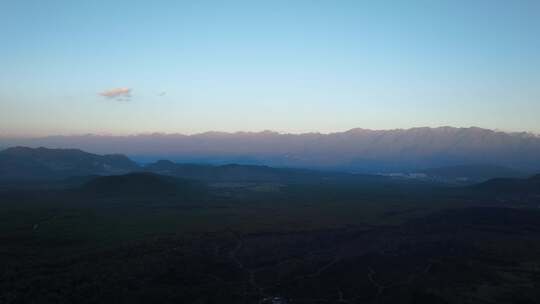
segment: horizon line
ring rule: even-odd
[[[528,131],[510,131],[498,129],[494,129],[475,126],[459,127],[447,125],[435,126],[437,127],[424,126],[401,128],[373,129],[358,127],[348,129],[341,131],[332,131],[328,132],[316,131],[302,131],[298,132],[278,131],[267,129],[259,131],[244,131],[240,130],[236,131],[225,131],[213,130],[189,133],[175,132],[145,132],[126,134],[98,133],[84,133],[62,134],[36,135],[18,135],[0,134],[0,139],[39,139],[55,137],[82,137],[86,136],[103,137],[127,137],[150,136],[187,136],[185,137],[213,134],[225,134],[229,135],[248,134],[264,134],[289,135],[315,135],[313,134],[324,135],[340,134],[355,131],[383,132],[398,131],[406,131],[418,129],[443,129],[447,128],[452,129],[477,129],[495,132],[495,133],[516,134],[527,134],[535,136],[540,136],[540,132]]]

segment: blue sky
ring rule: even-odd
[[[282,132],[341,131],[356,127],[379,129],[407,128],[421,126],[475,126],[512,131],[540,131],[540,1],[240,1],[56,1],[0,0],[0,136],[98,133],[102,134],[169,133],[192,133],[208,131],[258,131],[268,129]]]

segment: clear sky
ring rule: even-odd
[[[330,1],[271,0],[267,1],[146,1],[0,0],[0,135],[97,134],[172,133],[193,133],[207,131],[258,131],[267,129],[284,132],[341,131],[356,127],[379,129],[406,128],[420,126],[475,126],[512,131],[540,132],[540,1],[498,0],[436,1]]]

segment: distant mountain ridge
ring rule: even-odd
[[[508,133],[473,127],[468,128],[441,127],[437,128],[422,128],[382,130],[352,129],[348,131],[328,134],[313,133],[297,134],[282,134],[268,131],[260,132],[239,132],[235,133],[211,132],[192,135],[172,134],[160,134],[125,136],[98,136],[94,135],[74,136],[55,136],[31,139],[1,139],[0,145],[7,146],[15,144],[22,144],[30,146],[63,147],[74,147],[95,153],[126,153],[132,157],[154,161],[160,159],[167,159],[184,162],[200,162],[218,164],[232,163],[255,164],[284,167],[295,167],[354,171],[359,172],[390,172],[402,170],[415,170],[438,167],[477,164],[491,164],[531,172],[540,171],[540,137],[529,133]]]

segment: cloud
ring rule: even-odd
[[[130,101],[131,99],[131,89],[129,88],[114,88],[102,92],[98,94],[106,98],[118,101]]]

